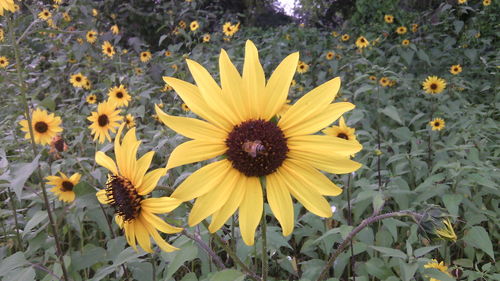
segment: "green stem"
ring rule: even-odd
[[[28,122],[28,126],[31,138],[32,149],[35,157],[38,155],[37,147],[35,142],[31,116],[27,99],[27,89],[22,76],[22,70],[19,47],[18,43],[15,39],[14,28],[11,17],[7,17],[8,21],[10,41],[11,41],[14,50],[18,82],[20,86],[21,98],[23,104],[26,117]],[[49,220],[55,240],[56,250],[57,255],[60,262],[63,273],[63,277],[65,281],[70,281],[65,264],[64,258],[54,218],[50,206],[45,185],[43,181],[40,165],[37,165],[37,172],[42,192],[44,203],[47,210]]]
[[[266,223],[266,217],[265,212],[262,217],[261,223],[262,247],[262,257],[261,255],[262,263],[262,279],[263,281],[267,281],[268,271],[268,265],[267,244],[267,237],[266,230],[267,232]]]
[[[15,205],[14,198],[12,195],[10,188],[9,186],[7,190],[7,191],[11,204],[10,204],[12,209],[15,225],[16,236],[17,240],[17,249],[21,251],[24,251],[24,247],[23,246],[21,237],[19,231],[19,224],[17,218],[17,213]]]

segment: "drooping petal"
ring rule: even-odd
[[[124,223],[123,226],[125,233],[126,238],[129,245],[136,251],[138,251],[137,248],[136,243],[135,228],[133,224],[134,223]]]
[[[158,198],[150,198],[144,199],[141,203],[141,207],[147,210],[152,213],[158,214],[159,213],[167,213],[172,211],[178,207],[182,202],[181,200],[175,198],[169,197],[162,197]]]
[[[263,199],[262,188],[258,177],[249,177],[245,189],[246,191],[243,199],[240,205],[239,212],[240,231],[242,235],[243,240],[245,244],[250,246],[254,244],[255,231],[261,219],[263,211]]]
[[[183,230],[182,229],[182,228],[172,226],[168,224],[157,216],[143,209],[142,211],[141,209],[141,214],[142,218],[140,219],[144,222],[145,221],[151,225],[156,229],[164,233],[170,234],[177,233]]]
[[[228,55],[224,49],[222,49],[219,58],[220,80],[221,80],[222,92],[223,97],[228,100],[228,105],[233,108],[237,108],[236,115],[239,119],[239,123],[244,121],[250,117],[250,109],[248,103],[244,102],[244,99],[247,93],[244,93],[245,89],[242,85],[242,79],[238,71],[234,65],[231,61]]]
[[[242,76],[245,89],[246,96],[245,100],[248,104],[251,111],[250,113],[253,118],[263,118],[263,109],[264,101],[269,100],[265,96],[265,77],[264,72],[259,60],[258,51],[254,44],[249,40],[247,40],[245,46],[245,57]]]
[[[224,154],[228,149],[224,142],[220,141],[221,142],[210,142],[203,140],[191,140],[180,145],[176,147],[169,157],[166,167],[167,170],[180,166],[187,164],[201,161],[209,159]]]
[[[109,170],[109,171],[115,175],[118,175],[118,171],[115,163],[112,158],[111,158],[101,151],[97,151],[99,152],[96,152],[95,159],[96,163],[104,167]]]
[[[287,141],[287,145],[290,151],[298,151],[300,152],[339,158],[343,156],[347,157],[351,155],[360,151],[363,147],[356,141],[350,141],[340,138],[331,136],[321,135],[306,135],[300,136],[290,137]]]
[[[265,96],[267,100],[265,107],[263,119],[268,120],[278,113],[286,102],[291,82],[295,73],[297,66],[299,58],[299,53],[297,52],[286,57],[278,66],[271,76],[266,86],[265,91]]]
[[[188,221],[189,226],[193,226],[197,224],[224,206],[228,200],[232,195],[235,186],[240,176],[238,171],[232,169],[228,169],[223,180],[217,186],[207,193],[199,197],[195,202],[189,216]]]
[[[156,243],[163,251],[167,252],[171,252],[179,249],[175,247],[166,242],[159,234],[157,230],[152,226],[147,223],[144,223],[144,225],[148,231],[149,233],[153,238]]]
[[[299,135],[303,135],[312,134],[317,132],[333,123],[336,120],[343,114],[348,111],[353,109],[355,107],[352,103],[344,102],[339,102],[337,103],[329,104],[326,108],[313,114],[311,114],[306,118],[298,117],[301,118],[299,122],[288,128],[284,130],[285,136],[290,137]]]
[[[286,236],[290,235],[293,231],[294,227],[294,212],[292,200],[290,194],[286,185],[281,177],[279,173],[274,173],[266,176],[266,190],[267,200],[272,211],[274,215],[279,222],[282,228],[283,235]]]
[[[138,187],[136,187],[139,195],[146,195],[153,191],[157,184],[160,178],[166,174],[166,169],[164,168],[158,168],[160,169],[156,169],[149,172],[144,176],[142,184]]]
[[[317,87],[298,100],[295,104],[291,106],[279,121],[278,126],[284,131],[288,130],[307,120],[312,116],[316,115],[317,112],[322,112],[334,99],[340,87],[340,78],[337,77]]]
[[[308,164],[303,162],[291,159],[287,159],[283,164],[283,165],[289,173],[306,188],[310,188],[322,195],[333,196],[337,196],[342,193],[342,189],[340,188],[332,182],[322,173]]]
[[[143,250],[149,253],[152,253],[150,237],[148,229],[146,228],[140,218],[139,216],[138,218],[134,219],[134,220],[131,226],[133,225],[134,229],[135,235],[139,244]]]
[[[207,165],[199,169],[189,176],[184,182],[179,185],[171,195],[171,197],[176,198],[182,201],[188,201],[203,195],[210,191],[220,183],[224,179],[226,174],[229,169],[232,169],[230,162],[225,159]]]
[[[241,175],[237,181],[236,185],[235,185],[230,198],[221,208],[212,215],[212,219],[209,227],[209,231],[213,233],[220,229],[225,222],[227,221],[230,216],[234,214],[238,207],[239,207],[245,193],[245,189],[247,178],[246,176]]]
[[[136,166],[135,175],[132,180],[132,184],[135,186],[140,186],[142,183],[144,176],[146,173],[150,165],[154,155],[154,151],[150,151],[145,154],[138,160],[137,161]]]
[[[161,110],[158,106],[155,106],[155,109],[161,121],[167,126],[178,133],[182,135],[191,139],[205,140],[210,141],[221,141],[225,140],[227,136],[227,132],[211,124],[204,121],[192,118],[172,116],[167,114]]]
[[[312,166],[316,168],[330,173],[341,174],[349,173],[355,171],[361,167],[362,165],[359,163],[349,159],[348,157],[332,157],[324,155],[314,155],[310,153],[293,150],[294,151],[289,151],[287,155],[289,158],[299,160],[308,163]]]
[[[226,131],[230,131],[232,129],[233,125],[227,118],[214,110],[207,104],[199,92],[198,87],[192,84],[175,78],[169,77],[163,77],[163,79],[167,84],[171,85],[181,98],[191,110],[192,112],[211,123],[220,128]]]
[[[295,177],[293,172],[285,166],[283,166],[275,173],[279,173],[281,175],[281,179],[285,182],[290,192],[306,209],[315,214],[322,217],[332,217],[332,212],[331,207],[326,199],[322,195],[312,188],[305,186]]]

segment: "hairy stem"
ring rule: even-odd
[[[221,259],[197,234],[192,234],[188,232],[184,230],[183,229],[182,234],[196,242],[211,258],[215,263],[219,269],[226,269],[226,267]]]

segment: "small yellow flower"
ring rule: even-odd
[[[491,4],[491,0],[483,0],[483,6],[490,6]]]
[[[44,145],[46,144],[50,144],[51,140],[59,133],[60,133],[64,130],[60,126],[62,122],[61,118],[53,113],[49,114],[47,111],[37,108],[33,113],[31,117],[31,124],[32,130],[34,134],[34,139],[35,143]],[[29,124],[27,120],[22,120],[18,123],[22,126],[21,130],[26,133],[25,135],[25,139],[31,139]]]
[[[309,65],[306,63],[302,61],[299,61],[298,65],[297,66],[297,72],[300,74],[302,74],[308,71],[309,69]]]
[[[394,21],[394,17],[391,15],[385,15],[384,18],[385,22],[388,23],[392,24]]]
[[[411,29],[413,33],[417,32],[418,30],[418,24],[415,24],[415,23],[411,25]]]
[[[97,9],[92,9],[92,15],[95,17],[97,17],[99,13]]]
[[[205,43],[208,43],[211,39],[211,35],[209,34],[204,34],[202,40],[203,38],[203,42]]]
[[[330,51],[326,53],[325,58],[328,60],[332,60],[335,56],[334,52]]]
[[[381,79],[380,77],[379,83],[382,87],[386,87],[389,86],[390,82],[390,79],[386,77],[382,77]]]
[[[396,31],[397,34],[402,35],[406,33],[407,32],[407,28],[405,26],[401,26],[397,28]]]
[[[240,22],[235,25],[231,24],[230,22],[226,22],[223,26],[223,33],[227,36],[232,36],[239,31]]]
[[[339,33],[335,31],[331,32],[331,35],[334,37],[338,37],[339,35]]]
[[[341,38],[342,42],[343,40],[344,42],[349,40],[350,39],[350,35],[346,34],[343,34]]]
[[[166,50],[164,54],[166,57],[170,57],[172,54],[172,52],[168,50],[167,51]]]
[[[445,80],[436,76],[428,76],[426,80],[422,83],[423,88],[426,93],[433,94],[438,94],[442,92],[446,87],[446,85],[447,85]]]
[[[90,90],[91,88],[91,84],[90,80],[87,79],[82,87],[87,90]]]
[[[360,49],[365,48],[369,45],[369,41],[363,36],[362,36],[358,37],[358,38],[355,43],[358,48]]]
[[[128,129],[132,128],[136,126],[135,119],[131,114],[127,114],[127,115],[123,117],[123,120],[126,125]]]
[[[411,42],[407,39],[403,40],[401,44],[404,46],[408,46],[410,43]]]
[[[456,64],[458,65],[452,65],[450,68],[450,73],[454,75],[456,75],[462,72],[462,68],[460,64]]]
[[[350,141],[356,141],[355,130],[356,129],[347,126],[344,117],[340,117],[339,124],[339,126],[332,126],[327,128],[321,131],[326,135],[344,139]]]
[[[93,123],[89,127],[91,130],[91,134],[94,135],[94,141],[98,140],[99,143],[104,143],[105,139],[111,142],[110,132],[116,132],[116,130],[120,125],[118,122],[122,120],[122,118],[119,114],[121,110],[116,110],[115,104],[109,101],[107,101],[99,104],[96,112],[91,112],[91,116],[86,118]]]
[[[180,22],[179,20],[178,26],[183,29],[187,28],[186,27],[186,22],[182,20]]]
[[[377,80],[376,76],[372,75],[370,75],[369,78],[370,80],[375,81]]]
[[[48,176],[44,179],[48,180],[47,184],[55,187],[50,189],[51,192],[58,196],[59,200],[69,203],[75,200],[75,193],[73,189],[79,182],[82,174],[76,173],[72,175],[69,179],[63,172],[59,172],[60,176]]]
[[[187,112],[191,110],[190,109],[185,103],[182,103],[181,107],[183,111]]]
[[[63,16],[64,21],[69,22],[70,22],[72,18],[71,17],[69,14],[70,13],[65,12],[62,14]]]
[[[95,104],[97,101],[97,96],[95,94],[91,94],[87,96],[86,99],[87,103],[90,104]]]
[[[458,0],[458,2],[457,0],[458,4],[466,4],[467,2],[467,0]]]
[[[128,106],[129,101],[132,99],[124,85],[119,85],[109,89],[108,94],[108,101],[111,101],[115,106],[116,107]]]
[[[114,24],[116,25],[112,25],[110,29],[113,34],[115,35],[119,34],[120,31],[118,25]]]
[[[74,87],[79,88],[83,88],[88,80],[86,76],[85,76],[80,73],[76,73],[78,74],[71,75],[70,80],[70,82]]]
[[[111,43],[109,41],[105,41],[102,46],[102,50],[103,54],[104,54],[110,57],[111,59],[114,56],[115,52],[115,50]]]
[[[9,65],[9,61],[7,57],[4,56],[0,56],[0,68],[5,68]]]
[[[87,32],[86,37],[87,42],[88,42],[92,44],[96,42],[97,38],[97,32],[95,30],[91,30]]]
[[[178,69],[178,68],[177,64],[173,64],[172,66],[171,64],[171,68],[175,71],[179,70]]]
[[[439,118],[434,118],[433,120],[429,122],[429,126],[430,125],[432,130],[435,131],[440,131],[445,128],[445,121],[443,119]]]
[[[50,11],[46,9],[43,9],[38,15],[39,18],[45,21],[46,21],[52,17],[52,15]]]
[[[198,21],[192,21],[190,24],[190,29],[191,31],[195,31],[199,28],[199,24]]]
[[[145,51],[140,53],[140,61],[145,63],[149,61],[150,59],[151,61],[152,56],[151,52],[147,51]]]
[[[138,75],[142,75],[143,74],[143,70],[141,68],[137,67],[136,69],[135,67],[135,73]]]

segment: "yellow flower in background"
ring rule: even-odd
[[[120,31],[118,25],[114,24],[116,25],[112,25],[110,29],[111,31],[114,35],[118,35]]]
[[[446,218],[441,221],[443,225],[441,228],[436,228],[435,231],[435,235],[436,235],[442,239],[446,240],[450,240],[454,242],[458,241],[457,240],[457,236],[455,233],[452,225],[448,218]],[[438,125],[438,126],[442,126],[444,129],[444,119],[443,121],[442,119],[438,122],[443,123]],[[433,131],[437,121],[434,120],[440,119],[438,118],[437,118],[432,121],[436,121],[431,126],[433,127]],[[437,130],[441,130],[442,128],[440,129],[435,129]]]
[[[339,124],[339,126],[334,126],[324,129],[322,132],[326,135],[344,139],[350,141],[356,141],[355,130],[356,129],[347,126],[345,122],[344,117],[340,117]]]
[[[358,48],[361,49],[367,47],[369,44],[369,42],[365,37],[361,36],[359,37],[358,38],[355,43]]]
[[[114,56],[115,52],[115,50],[113,46],[109,41],[105,41],[102,46],[102,50],[103,54],[104,54],[110,57],[111,59]]]
[[[436,76],[428,76],[426,80],[422,83],[423,88],[426,93],[433,94],[438,94],[442,92],[446,87],[446,85],[447,85],[445,80]]]
[[[394,17],[391,15],[385,15],[384,17],[384,21],[387,23],[393,23],[394,21]]]
[[[407,28],[405,26],[401,26],[397,28],[396,31],[397,34],[402,35],[406,33],[407,32]]]
[[[86,79],[84,85],[82,87],[87,90],[90,90],[91,88],[91,84],[90,80]]]
[[[309,69],[309,65],[306,63],[302,61],[299,61],[297,66],[297,70],[296,71],[300,74],[302,74],[308,71]]]
[[[402,45],[404,46],[408,46],[410,43],[411,42],[407,39],[406,39],[402,41]]]
[[[9,61],[7,57],[4,56],[0,56],[0,68],[5,68],[9,65]]]
[[[99,13],[97,9],[93,8],[95,9],[92,9],[92,15],[95,17],[97,17]]]
[[[466,4],[467,2],[467,0],[457,0],[458,4]]]
[[[185,103],[182,103],[181,107],[183,111],[187,112],[191,110],[190,109]]]
[[[136,159],[140,141],[136,140],[135,128],[130,129],[121,142],[121,134],[125,124],[119,128],[114,144],[116,162],[102,151],[98,151],[95,156],[96,163],[109,170],[108,178],[105,189],[99,190],[96,195],[101,204],[108,204],[113,207],[115,215],[115,221],[124,232],[128,243],[137,251],[137,242],[144,251],[152,253],[150,237],[163,251],[170,252],[178,249],[167,243],[160,235],[158,231],[169,234],[181,232],[182,228],[175,227],[170,225],[157,215],[170,212],[179,206],[181,201],[177,199],[166,197],[155,198],[146,196],[155,189],[159,180],[166,172],[165,168],[156,169],[146,173],[154,156],[153,150],[145,154],[140,159]]]
[[[335,53],[331,51],[327,52],[325,56],[327,60],[331,60],[335,57]]]
[[[151,52],[147,51],[145,51],[140,53],[140,61],[146,63],[144,62],[149,62],[147,61],[151,60],[152,56]]]
[[[414,33],[418,31],[418,24],[412,24],[411,27],[412,32],[414,32]]]
[[[143,74],[143,70],[142,69],[137,67],[137,68],[134,69],[135,73],[138,75],[142,75]]]
[[[450,73],[454,75],[456,75],[462,72],[462,68],[460,64],[456,64],[458,65],[452,65],[450,68]]]
[[[350,39],[350,35],[346,34],[343,34],[341,38],[342,42],[343,40],[344,42],[349,40]]]
[[[0,0],[0,16],[3,16],[4,14],[4,10],[11,11],[9,12],[14,12],[16,11],[15,6],[15,4],[13,0]]]
[[[164,54],[166,57],[170,57],[172,54],[172,52],[168,50],[167,51],[166,50]]]
[[[445,121],[441,118],[434,118],[433,120],[429,122],[429,126],[430,125],[432,130],[435,131],[441,131],[445,126]]]
[[[43,9],[38,15],[39,18],[45,21],[46,21],[52,17],[52,15],[50,11],[46,9]]]
[[[191,31],[195,31],[199,28],[199,24],[198,21],[192,21],[190,24],[190,29]]]
[[[88,42],[92,44],[96,42],[97,38],[97,32],[95,30],[91,30],[87,32],[86,37],[87,42]]]
[[[72,18],[71,17],[69,14],[70,13],[65,12],[61,15],[63,16],[63,20],[66,22],[70,22]]]
[[[178,25],[180,28],[185,29],[187,26],[185,21],[181,20],[182,21],[179,21]]]
[[[491,0],[483,0],[482,4],[484,5],[482,6],[490,6],[491,4]]]
[[[73,189],[79,182],[82,174],[76,173],[72,175],[69,179],[63,172],[59,172],[60,176],[48,176],[44,179],[48,180],[47,185],[55,186],[49,190],[53,193],[58,196],[59,200],[69,203],[74,201],[75,197],[75,193]]]
[[[131,101],[131,97],[128,92],[125,86],[121,85],[111,88],[108,92],[108,100],[112,102],[117,107],[128,106],[129,101]]]
[[[87,77],[81,74],[82,73],[78,73],[70,76],[70,82],[74,87],[79,88],[83,88],[86,84],[88,81]]]
[[[3,28],[0,28],[0,42],[3,42],[5,37]]]
[[[210,42],[211,38],[211,35],[209,34],[204,34],[202,39],[204,43],[206,43]]]
[[[32,114],[31,119],[32,131],[33,129],[35,143],[44,145],[50,143],[53,137],[64,130],[60,126],[62,122],[61,118],[53,113],[49,114],[47,111],[37,108]],[[22,120],[18,123],[22,126],[21,131],[26,132],[25,139],[31,139],[30,131],[29,127],[28,120]]]
[[[104,143],[105,139],[111,142],[110,131],[114,133],[120,125],[118,122],[122,120],[122,118],[119,114],[121,110],[116,110],[114,102],[107,101],[99,104],[97,108],[97,112],[91,112],[91,116],[86,118],[93,123],[89,127],[91,130],[91,134],[94,135],[94,141],[98,140],[99,143]]]
[[[212,215],[209,231],[216,232],[239,208],[239,227],[244,243],[253,246],[256,229],[262,217],[264,194],[274,215],[281,225],[285,236],[291,234],[295,225],[292,195],[308,210],[321,217],[330,217],[332,213],[331,206],[323,196],[337,196],[343,191],[330,181],[320,170],[331,173],[343,174],[357,170],[362,165],[349,159],[350,155],[356,153],[362,148],[360,144],[329,136],[315,134],[336,120],[344,113],[354,108],[353,104],[346,102],[332,103],[340,87],[340,78],[333,79],[317,87],[293,104],[277,122],[272,121],[286,103],[291,81],[296,70],[299,58],[298,52],[291,54],[280,63],[267,82],[256,47],[251,41],[246,41],[243,74],[241,76],[223,49],[219,58],[221,87],[203,66],[189,59],[187,63],[196,85],[170,77],[164,78],[194,113],[204,119],[170,116],[156,106],[156,112],[163,123],[178,133],[191,139],[175,148],[171,154],[166,167],[168,169],[225,155],[216,161],[206,165],[193,173],[177,187],[171,196],[182,201],[196,200],[188,218],[188,225],[193,226]],[[265,178],[265,194],[260,179]]]
[[[335,31],[332,31],[331,34],[333,37],[338,37],[339,35],[339,33]]]
[[[370,75],[369,78],[370,80],[375,81],[377,80],[377,77],[373,75]]]
[[[239,27],[240,25],[239,21],[236,25],[231,24],[230,22],[226,22],[223,26],[223,33],[227,36],[232,36],[239,31]]]
[[[386,77],[382,77],[381,79],[380,77],[379,84],[383,87],[389,86],[390,82],[390,79]]]
[[[86,102],[89,104],[95,104],[97,101],[97,96],[95,94],[91,94],[86,97]]]
[[[443,261],[442,261],[438,263],[436,259],[432,259],[431,261],[424,265],[424,268],[434,268],[439,270],[444,273],[445,273],[451,277],[453,276],[448,272],[448,268],[444,263]],[[430,278],[430,280],[428,281],[441,281],[439,280],[434,278]]]
[[[127,115],[123,117],[123,121],[126,125],[128,129],[130,129],[136,126],[135,119],[131,114],[127,114]]]

